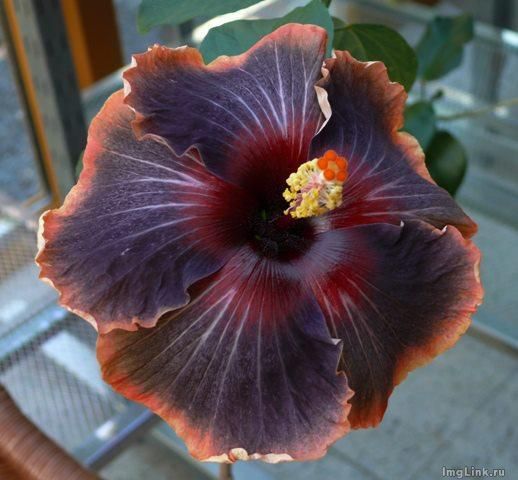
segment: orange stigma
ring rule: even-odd
[[[291,174],[287,181],[289,187],[283,194],[284,198],[289,202],[290,206],[285,212],[295,218],[303,218],[322,214],[339,206],[342,202],[343,184],[348,177],[348,163],[345,157],[339,155],[333,150],[327,150],[323,156],[309,161],[301,165],[296,172]]]
[[[348,163],[345,157],[339,155],[333,150],[327,150],[322,157],[318,158],[317,163],[318,168],[323,171],[324,177],[329,181],[336,180],[343,183],[348,178],[348,170],[347,172]]]

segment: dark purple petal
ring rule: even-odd
[[[185,305],[189,298],[186,289],[194,282],[217,271],[233,253],[235,248],[242,240],[238,231],[243,211],[254,204],[241,190],[224,182],[208,172],[201,162],[194,157],[176,157],[168,146],[152,138],[137,141],[129,124],[135,116],[124,103],[121,91],[111,97],[91,125],[84,161],[84,169],[77,185],[73,188],[60,209],[45,212],[40,233],[44,242],[36,260],[41,268],[41,277],[47,279],[61,294],[60,300],[63,305],[87,319],[103,333],[113,328],[136,329],[136,323],[152,327],[160,315],[170,309]]]
[[[326,232],[319,241],[325,248],[311,269],[305,267],[329,326],[331,335],[344,341],[341,365],[355,394],[349,418],[353,428],[375,426],[381,421],[393,388],[413,369],[427,363],[440,353],[454,345],[470,324],[470,318],[481,301],[483,293],[478,276],[480,253],[471,241],[464,239],[457,229],[450,226],[443,230],[436,229],[425,222],[413,220],[399,226],[384,224],[370,224],[353,228]],[[335,265],[330,269],[330,262],[334,257]],[[319,272],[315,265],[323,265]]]
[[[191,454],[200,460],[233,461],[237,459],[258,458],[272,462],[288,460],[314,459],[324,455],[328,446],[349,430],[348,417],[350,392],[345,376],[336,372],[341,349],[339,342],[331,339],[317,303],[296,277],[290,277],[281,264],[260,257],[244,246],[242,251],[209,280],[202,281],[195,289],[192,302],[182,309],[164,316],[154,328],[129,332],[118,330],[99,336],[98,355],[104,377],[116,390],[129,398],[143,403],[164,418],[186,442]]]
[[[344,186],[343,202],[341,207],[332,212],[330,218],[334,226],[343,227],[367,223],[386,222],[397,224],[403,219],[421,219],[439,228],[448,225],[455,225],[467,238],[476,232],[476,225],[459,207],[446,191],[435,185],[428,174],[424,161],[424,155],[416,140],[408,134],[397,132],[403,125],[403,110],[407,95],[401,85],[390,82],[384,65],[379,62],[358,62],[347,52],[336,51],[336,58],[325,61],[330,74],[318,84],[327,91],[332,113],[330,120],[313,141],[311,157],[315,157],[332,148],[349,159],[349,177]]]
[[[234,57],[221,57],[208,65],[204,65],[200,53],[191,48],[170,49],[156,45],[146,53],[134,56],[135,66],[124,73],[128,93],[125,101],[138,112],[138,120],[133,124],[138,135],[153,134],[164,138],[179,155],[195,146],[210,170],[230,181],[266,195],[274,191],[277,196],[288,175],[307,159],[309,146],[323,119],[315,90],[315,83],[320,78],[326,44],[326,32],[318,26],[290,24],[282,27],[265,37],[244,54]]]

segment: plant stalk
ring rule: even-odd
[[[232,471],[232,464],[222,463],[220,466],[219,475],[218,480],[233,480]]]
[[[426,100],[427,92],[427,82],[423,79],[422,78],[419,82],[419,95],[421,100]]]
[[[475,117],[487,114],[492,112],[496,109],[503,107],[518,106],[518,98],[513,98],[511,99],[503,100],[487,106],[476,109],[463,111],[455,114],[449,115],[439,115],[436,120],[443,121],[453,121],[462,119]]]

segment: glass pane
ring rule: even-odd
[[[146,51],[149,46],[155,43],[163,43],[161,36],[162,29],[153,29],[148,33],[144,35],[140,34],[137,29],[137,13],[140,0],[114,0],[114,5],[116,14],[124,62],[130,64],[132,54]]]
[[[56,299],[55,295],[51,288],[41,284],[37,277],[38,273],[34,261],[36,250],[36,242],[37,212],[28,205],[32,199],[43,197],[46,193],[46,186],[38,165],[39,161],[35,155],[28,128],[18,93],[3,34],[0,29],[0,343],[4,340],[2,336],[21,324],[42,308]],[[5,352],[0,345],[0,360]]]
[[[8,203],[16,204],[26,201],[44,190],[46,184],[42,179],[27,130],[27,126],[16,87],[2,31],[0,26],[0,160],[0,200],[3,204]]]

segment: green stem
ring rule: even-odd
[[[232,471],[232,464],[223,463],[220,465],[219,476],[218,480],[233,480]]]
[[[331,4],[332,0],[321,0],[324,5],[328,8],[329,8],[330,4]]]
[[[518,97],[514,98],[500,101],[487,106],[476,109],[463,111],[455,114],[447,115],[440,115],[436,117],[440,121],[453,121],[462,119],[475,117],[487,114],[493,112],[495,109],[503,107],[518,106]]]
[[[419,82],[419,92],[421,100],[426,100],[427,90],[427,85],[425,80],[421,79]]]

